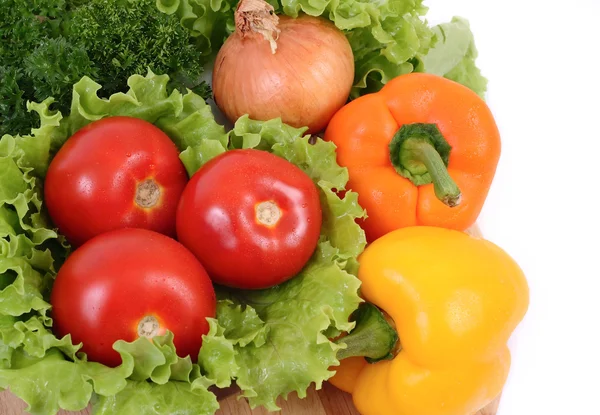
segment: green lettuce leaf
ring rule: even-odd
[[[206,161],[226,150],[228,138],[224,127],[216,123],[209,105],[199,96],[192,92],[183,95],[176,89],[171,94],[167,94],[168,75],[156,75],[149,71],[147,76],[133,75],[128,80],[129,89],[128,93],[117,93],[106,99],[97,96],[101,86],[90,79],[85,77],[75,85],[71,113],[67,122],[69,135],[93,121],[109,116],[129,116],[143,119],[156,125],[168,134],[181,151],[181,158],[190,174]]]
[[[21,136],[14,137],[6,135],[0,141],[0,231],[0,306],[0,315],[19,316],[33,311],[44,317],[50,307],[43,293],[46,275],[54,271],[54,260],[51,255],[51,249],[61,248],[57,233],[51,229],[42,208],[39,180],[35,175],[35,166],[39,166],[41,162],[36,151],[27,152],[28,148],[38,148],[29,145],[30,141]]]
[[[237,0],[157,0],[157,6],[160,11],[170,15],[176,14],[180,20],[182,26],[188,29],[192,36],[198,37],[198,50],[206,51],[203,57],[205,60],[209,60],[212,54],[216,53],[227,37],[234,29],[233,12],[238,2]]]
[[[76,346],[72,344],[70,336],[66,336],[61,339],[56,338],[45,325],[46,319],[39,317],[31,317],[28,321],[23,321],[7,315],[0,317],[0,335],[4,344],[14,348],[17,348],[22,345],[22,350],[28,355],[34,358],[43,358],[47,351],[54,348],[59,350],[72,360],[76,360],[76,353],[80,349],[81,345]]]
[[[148,382],[138,382],[128,381],[125,389],[115,395],[94,397],[93,409],[94,415],[111,415],[120,414],[127,415],[131,414],[142,415],[213,415],[219,407],[215,396],[198,383],[187,383],[174,381],[161,385]]]
[[[232,376],[240,369],[236,361],[236,351],[234,347],[235,342],[231,339],[225,337],[225,330],[216,319],[209,319],[210,330],[208,334],[203,337],[203,344],[199,354],[199,360],[202,371],[210,382],[218,387],[223,388],[231,386]],[[237,329],[246,330],[242,324],[250,322],[246,319],[242,318],[235,322],[229,321],[231,327]],[[218,305],[218,314],[225,310],[220,302]]]
[[[417,71],[431,73],[451,79],[468,87],[483,97],[487,87],[487,81],[475,64],[476,59],[478,55],[473,34],[470,29],[469,23],[465,18],[454,17],[451,22],[438,25],[433,28],[436,40],[434,45],[425,56],[420,57],[420,61],[416,69]]]
[[[342,269],[333,257],[326,255],[321,245],[314,257],[300,274],[282,285],[271,289],[257,292],[243,291],[220,292],[220,296],[227,298],[230,310],[226,314],[220,306],[219,324],[227,328],[225,336],[235,343],[237,370],[233,374],[252,408],[261,405],[272,411],[279,409],[276,403],[277,398],[294,391],[302,398],[306,396],[306,391],[313,382],[319,390],[323,382],[335,374],[328,368],[340,364],[335,355],[340,347],[331,342],[326,335],[330,327],[343,331],[350,331],[353,326],[348,320],[349,314],[356,309],[360,301],[358,294],[359,280]],[[252,307],[263,321],[262,331],[266,331],[266,338],[258,342],[253,341],[243,346],[235,332],[235,326],[228,334],[226,321],[221,320],[221,316],[242,312],[238,305],[248,308]]]
[[[238,120],[230,134],[230,148],[253,148],[269,151],[295,164],[310,176],[320,190],[324,223],[319,244],[312,258],[298,275],[283,284],[264,290],[233,290],[218,288],[219,300],[217,318],[219,328],[207,337],[222,346],[218,355],[203,360],[203,369],[223,381],[220,385],[228,386],[227,378],[234,378],[252,407],[263,406],[269,410],[277,410],[276,398],[295,392],[303,398],[312,382],[318,388],[334,374],[328,368],[340,364],[335,355],[340,347],[329,340],[328,335],[353,329],[348,317],[362,301],[358,295],[360,283],[356,276],[357,258],[366,244],[364,233],[354,220],[365,215],[357,202],[357,195],[349,191],[341,199],[336,191],[343,191],[348,180],[348,171],[337,164],[334,144],[315,137],[304,136],[305,128],[297,129],[284,124],[278,119],[265,122],[250,120],[246,115]],[[209,366],[212,361],[220,362],[217,368]]]
[[[190,91],[183,96],[177,89],[169,94],[166,89],[170,78],[166,75],[156,75],[149,70],[147,76],[134,75],[129,78],[128,83],[130,89],[125,93],[114,94],[107,99],[98,97],[101,86],[90,79],[85,77],[74,86],[73,99],[70,116],[67,121],[69,135],[93,121],[109,116],[129,116],[143,119],[156,125],[168,134],[182,152],[198,153],[200,148],[208,146],[219,148],[224,151],[227,144],[227,135],[223,126],[217,124],[208,104],[201,97]]]
[[[413,72],[416,57],[427,53],[433,39],[433,32],[421,17],[427,9],[421,5],[421,1],[390,1],[388,8],[377,9],[381,16],[379,22],[373,22],[374,28],[366,27],[353,30],[347,35],[353,50],[355,58],[355,82],[351,96],[355,97],[380,90],[388,81],[398,76]],[[376,3],[371,3],[372,7],[377,8]]]
[[[173,335],[170,331],[163,336],[158,336],[152,339],[152,343],[143,338],[140,338],[130,343],[122,341],[117,341],[113,346],[122,356],[127,355],[133,359],[134,364],[129,379],[143,381],[148,379],[157,384],[164,384],[171,380],[178,380],[184,382],[190,382],[199,377],[200,373],[197,365],[193,365],[189,356],[182,358],[177,355],[173,341]]]
[[[81,345],[73,346],[69,336],[59,340],[39,320],[33,319],[25,323],[3,316],[0,320],[0,333],[3,346],[10,349],[10,354],[0,367],[0,388],[11,388],[12,392],[28,403],[28,412],[41,415],[54,414],[60,409],[77,411],[86,407],[94,394],[106,398],[119,396],[130,382],[137,384],[167,385],[174,382],[189,387],[193,386],[196,395],[202,397],[202,402],[187,403],[192,407],[199,406],[213,407],[216,402],[216,397],[206,389],[214,383],[201,376],[199,366],[191,363],[190,357],[182,358],[176,356],[172,332],[156,338],[151,342],[143,337],[130,343],[120,341],[115,344],[115,348],[121,355],[123,362],[118,368],[110,368],[96,362],[88,362],[85,355],[81,353],[75,356]],[[114,412],[114,414],[125,415],[130,412]]]
[[[0,370],[0,387],[5,388],[9,387],[13,393],[28,403],[27,412],[36,415],[56,414],[60,408],[67,410],[78,411],[84,409],[89,403],[94,387],[97,393],[112,395],[124,388],[125,376],[96,363],[74,363],[66,360],[64,355],[57,349],[48,349],[43,358],[35,358],[20,350],[14,351],[12,358],[12,368]]]

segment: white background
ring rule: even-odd
[[[495,181],[480,220],[485,237],[501,246],[519,262],[528,278],[531,292],[531,304],[527,316],[511,340],[513,363],[498,415],[556,415],[600,414],[600,240],[600,39],[600,0],[521,0],[486,1],[482,0],[427,0],[429,23],[440,23],[458,14],[470,20],[479,52],[478,64],[489,81],[488,101],[502,133],[503,150]]]

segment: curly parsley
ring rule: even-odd
[[[134,74],[145,74],[149,68],[156,73],[165,73],[171,76],[170,88],[190,89],[207,99],[210,93],[209,88],[201,79],[204,57],[187,30],[183,28],[177,18],[160,12],[156,7],[155,0],[33,0],[25,2],[21,0],[0,0],[0,112],[0,137],[4,134],[28,133],[37,123],[37,117],[26,110],[26,101],[40,101],[50,96],[55,98],[54,108],[68,111],[73,84],[86,75],[104,86],[102,93],[106,96],[127,88],[127,78]]]

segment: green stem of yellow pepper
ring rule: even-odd
[[[347,347],[338,351],[337,358],[340,360],[351,357],[360,356],[364,357],[368,362],[373,363],[383,360],[388,360],[394,357],[394,352],[398,344],[398,335],[395,329],[389,324],[384,315],[377,307],[369,303],[363,303],[353,315],[352,318],[356,323],[355,327],[348,335],[337,340],[336,344],[343,344]]]

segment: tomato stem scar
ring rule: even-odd
[[[268,227],[274,226],[280,219],[282,215],[281,211],[277,204],[272,201],[267,201],[259,203],[255,206],[256,215],[256,219],[259,224],[264,225]]]
[[[138,184],[135,199],[137,205],[143,208],[150,208],[156,205],[159,199],[160,195],[160,188],[154,180],[150,179],[147,179]]]
[[[137,332],[140,337],[145,337],[150,339],[154,337],[159,334],[160,324],[157,319],[153,316],[146,316],[141,319],[139,323]]]

